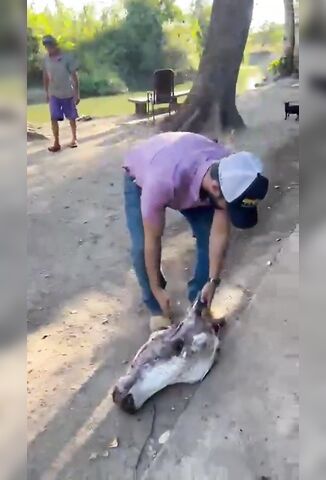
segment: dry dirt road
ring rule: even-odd
[[[121,413],[112,405],[111,390],[115,381],[125,370],[127,362],[148,336],[148,318],[139,301],[139,293],[129,261],[129,242],[123,214],[122,179],[121,165],[124,154],[132,143],[153,134],[153,128],[146,124],[114,124],[109,118],[80,124],[80,147],[75,150],[65,149],[57,155],[48,154],[44,140],[28,144],[28,220],[29,234],[28,247],[29,261],[28,286],[28,480],[126,480],[140,478],[159,451],[158,437],[165,431],[173,429],[177,419],[187,406],[197,388],[205,389],[205,382],[199,386],[177,386],[167,390],[149,402],[134,418]],[[249,127],[235,142],[237,147],[250,149],[263,157],[271,178],[271,187],[268,199],[261,207],[261,222],[254,232],[234,232],[222,289],[214,304],[219,313],[227,312],[231,322],[237,317],[241,322],[240,310],[250,300],[268,267],[266,263],[276,255],[283,241],[296,226],[298,215],[298,123],[293,120],[283,121],[283,100],[298,98],[298,90],[287,80],[270,87],[248,93],[239,99],[239,107]],[[170,212],[164,243],[164,263],[172,296],[180,312],[185,308],[185,286],[192,264],[193,240],[183,219],[176,212]],[[116,437],[120,445],[110,450],[109,445]],[[157,408],[153,423],[153,403]]]

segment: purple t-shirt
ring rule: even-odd
[[[212,164],[232,153],[223,146],[201,135],[185,132],[169,132],[156,135],[138,145],[130,151],[125,160],[124,167],[142,190],[141,199],[142,218],[156,225],[163,225],[165,208],[169,207],[176,210],[183,210],[208,204],[200,200],[200,192],[203,179]]]

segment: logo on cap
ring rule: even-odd
[[[258,199],[255,199],[245,198],[242,200],[242,204],[241,206],[246,208],[250,208],[255,207],[258,205]]]

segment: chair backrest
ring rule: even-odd
[[[153,88],[154,92],[154,99],[155,103],[169,103],[174,95],[174,83],[175,75],[173,69],[162,69],[154,72],[154,84]]]

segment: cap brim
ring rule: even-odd
[[[228,204],[228,210],[231,222],[236,228],[243,229],[247,229],[252,228],[256,226],[258,222],[258,212],[257,207],[247,208],[242,208],[241,206],[237,205]]]

